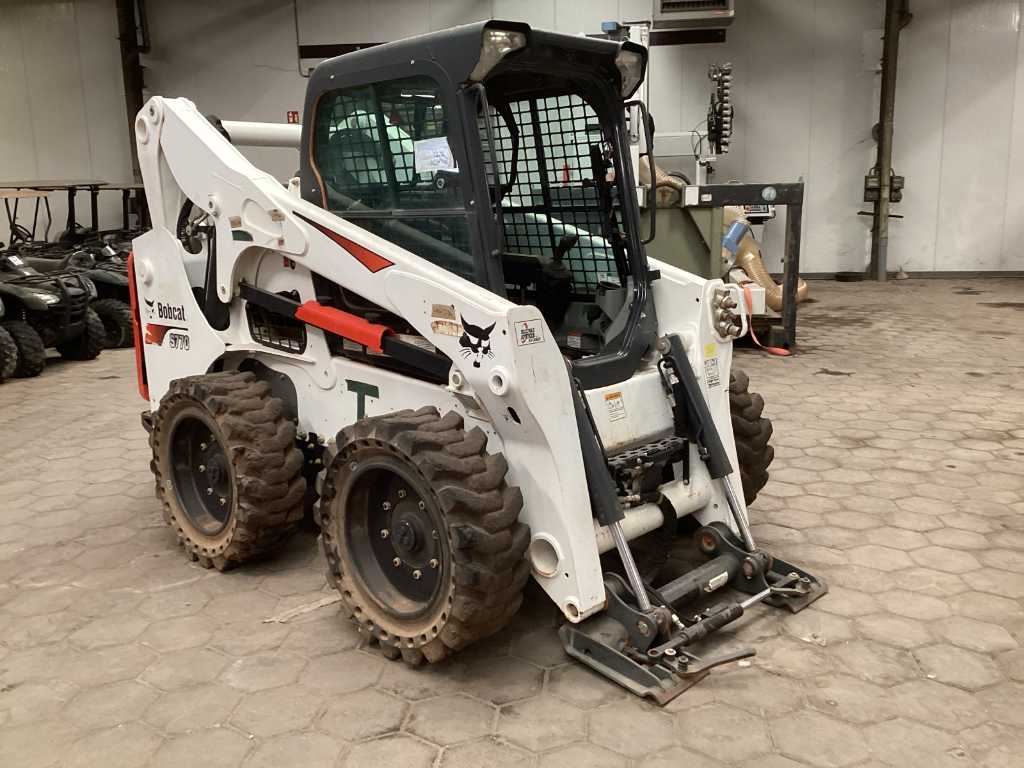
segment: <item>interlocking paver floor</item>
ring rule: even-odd
[[[759,655],[746,666],[719,671],[664,709],[633,699],[612,684],[567,661],[556,640],[554,614],[535,590],[511,628],[441,668],[411,670],[372,654],[331,605],[298,613],[330,595],[312,533],[299,536],[282,556],[255,567],[220,575],[189,563],[162,522],[155,500],[130,351],[109,352],[93,363],[53,363],[39,379],[10,381],[0,386],[0,766],[404,766],[849,766],[1011,766],[1024,764],[1024,455],[1024,280],[918,280],[878,286],[812,283],[813,302],[801,307],[802,354],[784,360],[742,350],[738,356],[775,422],[773,478],[752,509],[755,534],[767,548],[826,577],[833,592],[795,617],[759,607],[715,643],[756,646]]]

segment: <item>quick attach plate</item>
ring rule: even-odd
[[[660,705],[666,704],[702,680],[713,667],[752,656],[756,653],[750,648],[707,660],[680,649],[673,649],[671,654],[649,652],[656,630],[650,617],[636,610],[621,596],[629,591],[618,574],[606,573],[605,579],[608,610],[577,625],[566,624],[558,631],[564,647],[569,655],[635,694],[652,699]]]

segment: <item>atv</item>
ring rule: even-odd
[[[72,248],[58,243],[29,243],[19,247],[18,254],[27,265],[44,274],[69,272],[82,275],[89,279],[96,288],[97,296],[90,304],[91,309],[98,315],[105,328],[105,348],[121,348],[133,346],[133,329],[129,299],[127,268],[127,253],[119,249],[117,240],[108,235],[101,241],[90,241]]]
[[[732,370],[733,342],[748,329],[741,289],[646,257],[630,151],[654,152],[644,105],[628,101],[646,74],[646,49],[634,44],[557,34],[510,22],[487,21],[368,48],[320,63],[308,81],[302,127],[210,120],[187,99],[152,97],[135,118],[135,135],[153,228],[134,240],[129,265],[140,395],[145,399],[156,491],[166,521],[193,562],[224,570],[271,555],[299,526],[312,477],[328,579],[369,646],[412,665],[440,661],[506,627],[521,605],[527,580],[534,579],[565,618],[559,635],[568,654],[637,694],[665,704],[720,665],[754,654],[749,649],[709,656],[695,652],[706,639],[759,603],[797,612],[827,592],[823,580],[757,547],[745,507],[767,479],[770,427],[744,376]],[[666,581],[646,577],[633,552],[649,534],[691,543],[697,564]],[[299,148],[300,173],[286,187],[248,162],[231,142]],[[624,111],[639,108],[643,147],[631,147]]]
[[[41,273],[31,267],[13,250],[0,251],[0,298],[4,300],[5,313],[2,326],[12,338],[17,351],[17,364],[12,375],[20,377],[32,377],[41,373],[46,363],[46,348],[55,347],[62,357],[73,360],[88,360],[97,357],[103,347],[105,336],[102,322],[88,304],[96,297],[96,288],[89,278],[67,272]]]

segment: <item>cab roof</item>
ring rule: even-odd
[[[524,23],[499,20],[487,20],[407,38],[352,52],[320,62],[310,77],[310,89],[317,90],[362,82],[369,83],[390,79],[405,71],[412,62],[430,61],[441,68],[454,85],[467,82],[480,57],[483,34],[487,28],[521,32],[526,36],[526,46],[506,55],[487,77],[519,67],[533,69],[548,68],[568,73],[574,70],[596,71],[618,86],[622,79],[614,60],[622,48],[640,52],[646,68],[647,53],[645,48],[636,44],[534,29]],[[393,76],[387,69],[395,69]]]

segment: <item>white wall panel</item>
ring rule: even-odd
[[[1015,0],[977,0],[969,3],[953,2],[952,7],[938,223],[936,266],[942,270],[973,270],[998,268],[1003,246],[1002,226],[1007,187],[1010,132],[1016,71],[1019,3]]]
[[[946,106],[947,70],[950,29],[949,11],[951,0],[915,0],[914,21],[902,32],[898,73],[899,79],[895,117],[894,156],[895,171],[908,179],[902,202],[893,206],[893,211],[906,217],[890,219],[889,259],[893,268],[901,266],[907,271],[930,271],[936,269],[936,241],[943,146],[943,129]]]
[[[107,0],[71,0],[64,2],[4,3],[0,11],[0,103],[5,104],[4,120],[0,121],[0,180],[98,178],[113,181],[125,180],[130,172],[130,157],[114,6]],[[120,223],[120,197],[116,194],[100,195],[100,227],[113,227]],[[51,237],[63,228],[66,217],[65,194],[53,193],[50,201],[54,221]],[[76,202],[79,223],[89,223],[88,195],[80,195]],[[19,206],[19,223],[30,226],[32,205]],[[9,241],[5,217],[0,223],[0,241]]]
[[[1015,79],[1008,164],[1008,178],[1003,227],[1002,248],[998,268],[1008,270],[1024,270],[1024,44],[1021,39],[1020,29],[1021,19],[1019,13],[1016,19],[1017,33],[1017,49]]]
[[[856,31],[871,29],[878,21],[883,8],[876,2],[851,3],[846,0],[816,0],[810,74],[810,114],[804,215],[806,219],[804,260],[818,272],[858,270],[864,267],[871,218],[857,216],[863,207],[861,177],[874,162],[875,144],[871,137],[871,127],[876,113],[873,72],[865,71],[862,56],[862,37]]]

